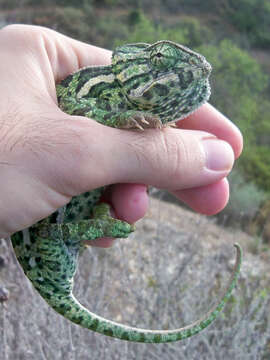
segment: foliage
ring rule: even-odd
[[[193,48],[196,47],[200,46],[204,44],[208,44],[214,39],[214,35],[210,28],[202,24],[198,18],[194,16],[181,16],[180,20],[176,23],[171,26],[172,29],[181,29],[185,32],[186,38],[186,42],[185,44]]]
[[[186,35],[185,37],[186,32],[179,28],[177,30],[175,29],[166,28],[158,24],[156,24],[142,13],[141,11],[132,11],[128,17],[130,24],[127,28],[127,32],[124,33],[121,40],[116,38],[115,42],[115,46],[125,42],[131,42],[129,43],[137,42],[141,42],[152,43],[159,40],[163,39],[167,39],[181,43],[187,43]]]
[[[141,10],[131,10],[129,13],[125,22],[127,25],[127,29],[123,34],[121,40],[116,37],[115,45],[118,45],[124,42],[141,42],[152,43],[158,40],[166,39],[189,46],[199,46],[210,41],[213,35],[210,29],[205,26],[203,26],[197,18],[190,16],[183,16],[178,22],[171,24],[162,24],[155,22],[150,18],[143,14]]]
[[[224,224],[232,226],[238,225],[237,226],[241,225],[243,229],[246,229],[255,216],[259,210],[260,206],[266,197],[265,193],[256,186],[255,183],[247,182],[241,173],[237,170],[233,170],[229,176],[230,188],[230,194],[231,192],[230,200],[227,205],[225,209],[218,215],[219,221]]]
[[[240,0],[236,1],[232,0],[227,0],[227,14],[228,20],[232,22],[238,30],[246,34],[249,38],[251,43],[257,47],[270,47],[270,34],[269,30],[270,26],[270,4],[269,0]]]
[[[269,191],[270,187],[270,150],[269,146],[255,146],[247,148],[245,155],[241,163],[241,167],[242,167],[245,174],[246,180],[256,181],[257,185]]]

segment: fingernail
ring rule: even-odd
[[[202,142],[206,156],[206,167],[211,170],[218,171],[225,171],[231,169],[234,161],[234,155],[233,151],[231,147],[227,142],[213,138],[209,139],[210,138],[202,140]]]

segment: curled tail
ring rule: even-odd
[[[239,275],[242,259],[242,252],[241,248],[238,244],[234,244],[237,252],[235,266],[227,287],[225,289],[217,304],[212,307],[201,319],[189,325],[182,328],[171,330],[150,330],[131,327],[108,320],[90,312],[85,308],[74,298],[72,294],[61,297],[57,296],[46,300],[55,310],[66,318],[79,325],[105,335],[121,339],[135,342],[154,343],[160,343],[171,342],[185,339],[198,333],[212,323],[223,308],[226,302],[228,301],[235,286]]]

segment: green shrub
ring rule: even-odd
[[[180,31],[184,32],[186,42],[184,44],[192,48],[200,46],[204,44],[209,44],[213,40],[214,36],[210,28],[204,25],[202,25],[198,18],[193,16],[182,16],[178,22],[173,24],[169,28],[173,31]]]
[[[123,33],[121,39],[116,39],[115,44],[116,46],[126,42],[132,43],[139,42],[152,43],[159,40],[165,39],[174,41],[180,43],[187,43],[186,32],[181,29],[168,29],[158,24],[156,24],[142,13],[143,12],[137,11],[136,18],[133,11],[129,14],[128,19],[131,24],[132,25],[128,26],[127,32]]]
[[[270,47],[270,34],[269,30],[270,26],[270,4],[269,0],[227,0],[228,5],[227,8],[227,17],[230,22],[233,23],[236,28],[247,35],[253,45],[258,46],[266,47]]]
[[[264,190],[269,192],[270,188],[270,150],[269,146],[251,146],[246,148],[241,163],[241,168],[244,172],[247,180],[255,182]]]
[[[261,204],[264,200],[266,198],[266,194],[255,185],[255,183],[247,182],[243,176],[239,171],[235,170],[229,175],[230,189],[230,199],[225,209],[218,215],[217,215],[220,222],[225,222],[225,224],[230,226],[235,225],[240,226],[244,229],[246,229],[257,213],[259,209]]]

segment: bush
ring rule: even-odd
[[[218,216],[219,221],[231,226],[235,225],[240,226],[244,229],[248,227],[251,221],[252,221],[259,210],[261,204],[264,200],[266,198],[266,194],[261,190],[252,182],[247,182],[243,176],[239,171],[235,170],[229,175],[230,189],[230,199],[226,207]]]
[[[266,191],[269,191],[270,187],[270,150],[269,146],[251,146],[246,149],[241,163],[241,167],[245,174],[247,180],[256,182],[256,184]]]
[[[129,15],[128,18],[130,24],[127,29],[127,32],[123,33],[122,39],[115,39],[115,46],[128,42],[129,43],[143,42],[147,43],[151,43],[155,42],[159,40],[165,40],[165,39],[173,41],[180,43],[187,43],[186,32],[181,29],[167,29],[158,24],[156,24],[147,17],[140,11],[136,11],[136,15],[133,10]]]
[[[228,0],[227,13],[227,17],[230,22],[234,24],[237,29],[247,34],[252,44],[258,47],[270,47],[270,34],[269,30],[270,26],[270,5],[269,0],[240,0],[236,1],[232,0]]]
[[[198,18],[191,16],[185,16],[181,17],[180,21],[170,27],[172,31],[181,31],[185,33],[186,43],[184,44],[192,48],[200,46],[204,44],[208,44],[212,41],[213,37],[213,34],[209,27],[202,25],[198,19]]]

